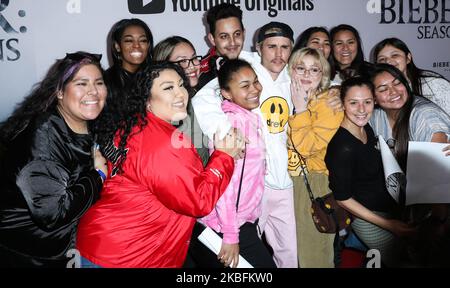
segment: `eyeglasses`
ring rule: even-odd
[[[309,68],[311,69],[307,69],[304,67],[300,66],[296,66],[294,69],[295,72],[299,75],[305,75],[307,71],[310,75],[311,76],[315,77],[319,75],[322,71],[320,68],[315,67]]]
[[[99,62],[100,62],[101,58],[102,58],[102,54],[93,54],[85,52],[78,52],[74,53],[66,53],[65,59],[69,59],[75,61],[80,61],[84,59],[88,59],[92,61]]]
[[[190,65],[191,63],[193,66],[197,66],[200,65],[201,59],[202,61],[202,56],[196,56],[190,59],[184,59],[177,61],[173,62],[173,63],[178,65],[184,69],[187,69]]]

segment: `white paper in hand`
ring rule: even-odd
[[[407,176],[406,205],[428,203],[450,203],[450,157],[445,155],[445,153],[441,150],[449,144],[446,143],[422,142],[410,141],[408,147]]]
[[[382,160],[384,171],[386,186],[389,193],[394,199],[398,204],[399,200],[399,197],[402,186],[405,184],[405,176],[396,159],[392,153],[386,142],[383,137],[379,134],[378,139]]]
[[[222,243],[222,238],[219,237],[211,228],[207,227],[203,230],[203,231],[198,237],[199,241],[202,243],[209,249],[217,255],[219,254]],[[253,266],[249,263],[240,255],[239,256],[239,262],[237,268],[253,268]]]

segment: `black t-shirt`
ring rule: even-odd
[[[365,128],[367,135],[367,144],[363,143],[344,128],[340,127],[328,145],[325,162],[329,171],[329,187],[332,190],[336,200],[346,200],[351,197],[370,210],[384,212],[395,213],[398,207],[396,202],[390,195],[386,189],[381,155],[380,151],[376,149],[377,140],[371,127],[367,124]]]

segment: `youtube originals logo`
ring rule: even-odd
[[[128,0],[128,8],[130,13],[135,14],[154,14],[163,13],[165,10],[165,0]]]
[[[173,12],[179,13],[207,11],[212,7],[220,3],[230,3],[248,11],[267,11],[268,16],[273,18],[278,16],[279,11],[312,11],[314,8],[314,0],[173,0],[168,2],[172,2],[173,8],[172,6]],[[163,13],[165,10],[165,0],[128,0],[128,8],[130,13],[135,14],[152,14]]]

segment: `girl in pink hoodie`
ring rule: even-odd
[[[261,129],[262,122],[259,115],[251,111],[259,107],[259,98],[262,88],[254,71],[249,63],[235,58],[226,62],[221,68],[218,74],[219,83],[224,100],[222,104],[222,108],[234,128],[240,130],[248,141],[243,158],[236,161],[234,173],[227,189],[218,201],[212,213],[199,220],[220,234],[223,239],[221,249],[217,256],[210,253],[202,253],[202,257],[195,257],[198,265],[208,267],[237,267],[240,255],[256,268],[275,268],[276,266],[270,254],[257,234],[257,221],[261,214],[261,201],[264,189],[265,161],[265,147]]]

